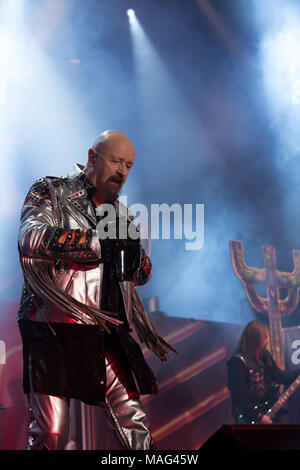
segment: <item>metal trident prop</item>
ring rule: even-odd
[[[274,358],[278,366],[283,369],[285,368],[284,348],[284,338],[281,317],[292,314],[298,305],[299,299],[300,275],[300,250],[292,250],[293,256],[294,270],[291,272],[286,272],[278,271],[276,267],[276,251],[274,247],[270,246],[262,246],[262,252],[264,263],[264,268],[257,268],[249,267],[245,262],[243,251],[243,245],[241,241],[230,241],[231,256],[233,268],[237,276],[243,284],[249,301],[253,308],[262,313],[268,314],[269,319],[270,341],[271,350]],[[257,293],[255,286],[257,284],[265,285],[266,289],[266,297],[264,298]],[[279,288],[288,288],[287,295],[284,299],[280,299]]]

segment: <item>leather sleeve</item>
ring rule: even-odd
[[[59,259],[81,263],[94,263],[98,261],[100,257],[100,244],[96,230],[87,229],[66,230],[58,226],[55,215],[49,187],[46,178],[42,178],[34,183],[30,189],[25,199],[21,213],[21,217],[18,244],[20,255],[25,257],[51,259]]]
[[[247,366],[243,363],[241,359],[234,355],[227,363],[227,384],[232,396],[242,410],[247,410],[251,403],[251,395],[249,387],[249,372]]]
[[[299,369],[293,369],[286,371],[279,368],[271,355],[268,351],[265,351],[264,361],[267,365],[270,371],[272,379],[275,383],[279,384],[283,384],[287,386],[291,384],[298,376],[300,373]]]

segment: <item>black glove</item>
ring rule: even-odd
[[[132,280],[135,272],[140,266],[142,251],[140,240],[122,239],[110,239],[108,238],[104,240],[100,240],[101,248],[101,262],[110,263],[115,270],[119,281]]]
[[[139,268],[142,254],[142,249],[139,240],[117,240],[116,247],[116,269],[117,277],[119,281],[129,280],[133,280],[134,272]]]

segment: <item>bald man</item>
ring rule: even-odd
[[[122,221],[128,226],[134,222],[124,205],[119,204],[118,196],[134,163],[135,151],[133,144],[125,134],[116,130],[109,130],[102,133],[89,150],[86,166],[77,165],[67,177],[44,177],[35,182],[29,190],[22,209],[18,245],[24,277],[24,283],[18,318],[19,327],[23,342],[24,371],[23,388],[28,397],[30,409],[30,420],[28,449],[60,450],[65,448],[69,437],[69,418],[70,399],[77,399],[91,405],[104,407],[124,449],[144,450],[155,449],[147,417],[139,395],[157,393],[157,382],[141,351],[140,347],[131,334],[134,327],[140,339],[162,360],[166,360],[172,347],[159,336],[148,319],[135,289],[135,285],[142,285],[149,281],[152,271],[151,261],[142,248],[139,239],[119,237],[117,229]],[[114,237],[109,237],[111,224],[115,226]],[[104,207],[115,217],[108,219]],[[99,231],[102,223],[107,231]]]
[[[105,202],[114,202],[121,188],[124,184],[134,163],[135,155],[135,150],[133,144],[126,135],[119,131],[109,130],[100,135],[88,153],[88,161],[84,171],[90,181],[96,189],[93,199],[97,206]],[[97,158],[99,156],[102,158]]]

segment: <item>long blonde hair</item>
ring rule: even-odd
[[[269,337],[269,328],[265,323],[255,320],[248,323],[245,327],[242,333],[241,337],[237,346],[236,351],[246,356],[251,357],[255,357],[258,351],[261,347],[265,339]]]

